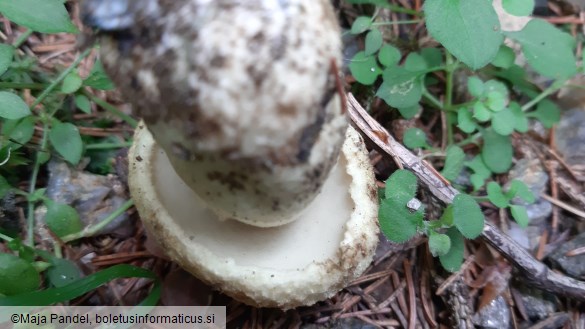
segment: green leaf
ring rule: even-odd
[[[422,96],[421,72],[412,72],[400,67],[390,67],[384,70],[383,77],[384,81],[378,90],[376,96],[380,97],[389,105],[396,108],[405,108],[417,105]]]
[[[89,114],[91,113],[91,102],[85,95],[79,94],[75,96],[75,103],[76,107],[80,109],[83,112]]]
[[[547,128],[551,128],[560,121],[560,110],[556,104],[548,99],[545,99],[539,102],[535,111],[529,112],[526,113],[526,116],[535,118],[543,124]]]
[[[418,184],[416,176],[411,172],[407,170],[396,170],[388,179],[385,183],[385,194],[386,198],[393,196],[403,197],[396,200],[404,203],[404,205],[413,198],[415,197]],[[397,194],[396,192],[399,192],[403,194]]]
[[[34,116],[27,116],[19,121],[15,126],[13,130],[10,132],[9,136],[11,140],[16,142],[9,142],[9,144],[13,150],[18,149],[27,143],[31,140],[34,134],[34,129],[36,120]]]
[[[411,214],[405,204],[401,204],[392,199],[384,199],[380,205],[379,212],[379,218],[380,228],[383,234],[391,241],[398,243],[406,242],[414,236],[417,232],[418,222],[422,222],[423,215],[417,216],[418,212],[415,215]]]
[[[466,133],[471,133],[475,131],[476,129],[476,125],[473,119],[473,117],[469,109],[465,108],[460,108],[457,112],[458,125],[457,125],[459,129]]]
[[[47,207],[47,211],[45,217],[46,224],[57,236],[61,237],[81,231],[83,229],[83,225],[76,210],[68,205],[48,200],[44,200]]]
[[[73,33],[77,33],[77,29],[72,23],[62,0],[0,0],[0,12],[10,20],[18,24],[29,28],[35,31],[45,33],[57,33],[62,32]]]
[[[513,217],[520,227],[526,228],[528,226],[529,222],[529,218],[527,212],[526,207],[518,205],[511,205],[510,207],[510,211]]]
[[[573,37],[566,33],[562,32],[546,21],[539,19],[531,19],[521,31],[513,32],[505,32],[506,36],[510,37],[521,44],[523,52],[529,64],[539,73],[544,76],[552,78],[567,78],[572,76],[577,72],[576,64],[576,60],[573,53],[574,41]]]
[[[82,153],[83,146],[80,134],[78,128],[74,125],[70,123],[64,123],[56,121],[51,129],[49,133],[49,140],[55,149],[65,160],[74,165],[80,161]]]
[[[493,60],[503,40],[503,36],[500,31],[500,24],[496,13],[490,1],[480,0],[427,0],[424,4],[424,10],[427,28],[431,35],[459,60],[474,70],[481,68]]]
[[[135,277],[153,279],[157,277],[149,270],[125,264],[119,264],[89,275],[65,286],[60,288],[53,288],[21,294],[10,297],[0,297],[0,306],[46,306],[61,302],[69,301],[82,295],[114,279],[121,278]],[[157,284],[157,289],[153,289],[152,295],[156,291],[160,293]]]
[[[115,88],[113,82],[109,78],[104,69],[102,63],[98,59],[94,64],[90,73],[88,77],[84,80],[83,85],[89,87],[100,90],[111,90]]]
[[[349,65],[350,72],[358,82],[364,85],[370,85],[374,83],[378,77],[382,72],[374,56],[366,56],[364,51],[360,51],[354,56]]]
[[[367,16],[360,16],[356,18],[356,19],[353,23],[350,31],[351,31],[352,34],[359,34],[366,31],[366,30],[370,29],[371,26],[373,22],[372,23],[372,18]]]
[[[438,48],[422,48],[421,51],[421,55],[424,59],[426,61],[427,65],[429,68],[441,66],[443,62],[443,56],[441,50]]]
[[[393,46],[388,44],[384,45],[384,47],[383,45],[378,54],[378,59],[380,63],[384,66],[388,67],[393,66],[397,64],[401,58],[401,55],[399,50]]]
[[[464,239],[460,232],[455,228],[453,227],[448,229],[446,233],[449,237],[451,242],[451,246],[448,252],[444,255],[439,257],[440,261],[442,265],[446,270],[451,272],[455,272],[459,270],[463,262],[464,248]]]
[[[482,80],[475,76],[472,76],[468,78],[467,85],[468,90],[471,95],[475,97],[480,97],[483,95],[484,91],[484,84]]]
[[[514,51],[510,48],[504,45],[501,45],[494,59],[491,63],[493,65],[500,68],[507,69],[511,67],[514,63],[515,57]]]
[[[491,115],[492,115],[491,111],[481,102],[478,101],[474,104],[473,109],[473,117],[477,120],[481,122],[485,122],[491,119]]]
[[[367,56],[372,55],[378,51],[382,45],[383,41],[382,35],[380,31],[377,29],[372,29],[366,34],[365,43],[365,55]]]
[[[480,235],[484,226],[484,216],[479,205],[471,196],[462,193],[455,196],[453,200],[453,211],[454,225],[466,238],[473,239]]]
[[[37,289],[40,284],[40,276],[33,266],[28,262],[16,256],[10,254],[0,253],[0,294],[9,296],[16,295]]]
[[[68,94],[76,92],[82,85],[83,81],[77,72],[70,72],[64,79],[62,83],[61,90],[64,93]]]
[[[418,227],[422,224],[423,218],[423,212],[422,208],[412,212],[407,207],[407,203],[415,196],[417,188],[417,180],[413,173],[406,170],[397,170],[390,176],[386,182],[385,195],[386,199],[382,200],[379,210],[379,221],[381,230],[386,237],[390,240],[399,243],[407,241],[415,235]]]
[[[0,176],[0,199],[5,198],[3,197],[12,190],[12,187],[5,178],[1,175]]]
[[[27,104],[18,96],[12,93],[4,91],[0,91],[0,117],[6,119],[15,120],[20,119],[27,116],[31,114],[31,112]]]
[[[453,214],[453,205],[449,204],[445,209],[442,214],[439,220],[440,224],[443,226],[449,227],[453,226],[454,221]]]
[[[504,173],[508,171],[512,163],[513,153],[513,149],[510,138],[509,136],[503,136],[495,132],[492,128],[487,128],[483,134],[484,143],[481,154],[483,161],[489,170],[495,173]]]
[[[426,135],[421,129],[417,128],[410,128],[405,132],[403,141],[405,146],[411,149],[424,148],[428,147],[428,144],[426,140]]]
[[[428,242],[430,251],[434,257],[442,256],[446,255],[451,247],[451,240],[448,235],[444,234],[440,234],[432,231],[429,237],[429,241]]]
[[[523,133],[527,132],[529,128],[528,123],[529,125],[528,120],[526,115],[522,110],[519,104],[515,102],[511,102],[508,107],[510,111],[511,111],[515,118],[514,120],[515,124],[514,129],[519,132]]]
[[[506,197],[503,192],[501,187],[498,183],[494,182],[489,182],[486,189],[487,189],[488,198],[490,202],[497,206],[499,208],[507,208],[509,205],[510,198]]]
[[[528,187],[525,183],[515,178],[510,184],[510,188],[507,193],[507,198],[511,199],[517,196],[519,197],[529,204],[534,203],[536,199],[532,191]]]
[[[492,126],[495,132],[501,135],[507,136],[511,134],[516,126],[516,116],[510,109],[506,108],[501,111],[497,112],[492,115]]]
[[[459,175],[462,169],[464,164],[465,154],[463,150],[459,147],[455,145],[451,145],[447,150],[446,158],[444,167],[441,173],[445,178],[451,181],[455,180]]]
[[[66,259],[56,258],[51,259],[51,267],[47,271],[47,277],[50,283],[55,287],[63,287],[77,280],[81,277],[81,272],[75,263]]]
[[[4,74],[7,71],[11,64],[13,59],[14,49],[15,48],[8,44],[0,44],[0,75]]]
[[[427,63],[424,58],[420,55],[414,52],[409,54],[405,60],[404,64],[404,68],[409,71],[413,72],[417,72],[426,70],[428,68]]]
[[[517,16],[528,16],[532,14],[535,6],[535,0],[502,0],[502,5],[506,12],[512,15]]]
[[[506,105],[506,99],[504,95],[497,91],[491,91],[487,93],[487,97],[485,103],[486,106],[491,110],[495,112],[498,112],[504,109]]]
[[[420,107],[418,104],[413,106],[402,108],[397,108],[398,112],[399,111],[403,118],[407,119],[411,119],[412,118],[419,112],[420,108]]]

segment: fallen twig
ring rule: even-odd
[[[397,164],[411,170],[436,198],[446,203],[452,203],[453,199],[459,192],[450,185],[446,184],[438,175],[436,171],[432,170],[417,157],[394,139],[381,125],[366,112],[350,92],[348,96],[348,113],[355,126],[360,131],[383,151],[393,158]],[[481,237],[490,245],[499,252],[509,261],[535,286],[549,292],[562,295],[580,300],[585,300],[585,282],[580,281],[552,271],[547,266],[540,262],[508,236],[489,223],[485,223]]]

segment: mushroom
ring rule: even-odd
[[[145,225],[174,261],[204,281],[237,299],[253,305],[287,308],[310,304],[329,297],[364,272],[371,260],[378,238],[376,185],[363,141],[356,131],[348,127],[338,91],[336,69],[341,57],[341,42],[335,14],[328,0],[260,0],[248,1],[226,0],[85,0],[82,4],[82,18],[85,24],[98,29],[101,36],[101,58],[107,71],[144,122],[138,126],[129,155],[129,187],[137,208]]]

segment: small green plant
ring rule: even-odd
[[[77,297],[102,284],[118,277],[140,277],[155,278],[151,272],[130,266],[113,267],[82,278],[78,268],[74,263],[61,257],[60,245],[55,240],[53,254],[34,248],[35,217],[34,212],[36,206],[41,203],[46,206],[45,222],[50,231],[62,241],[67,242],[90,236],[133,205],[131,199],[101,222],[90,227],[84,227],[77,211],[69,205],[53,201],[45,196],[46,189],[37,187],[38,178],[42,168],[51,157],[58,157],[73,166],[78,165],[87,150],[111,149],[127,146],[127,143],[101,143],[87,146],[79,130],[80,123],[71,121],[73,110],[91,114],[93,102],[124,120],[131,126],[136,126],[136,121],[94,95],[87,89],[108,90],[115,88],[104,72],[99,61],[94,64],[89,75],[85,79],[80,76],[77,66],[91,53],[91,48],[82,51],[72,64],[58,72],[47,72],[39,67],[34,59],[18,50],[32,33],[78,33],[77,29],[71,21],[63,0],[20,0],[16,1],[0,1],[0,13],[11,21],[29,29],[11,44],[0,44],[0,199],[10,194],[24,198],[27,203],[27,237],[23,242],[15,236],[9,236],[0,226],[0,237],[14,253],[0,253],[0,305],[48,305]],[[154,305],[159,295],[158,284],[146,303]],[[29,188],[24,190],[15,186],[26,174]],[[40,141],[32,142],[36,129],[41,131]],[[32,99],[28,104],[25,100],[25,90],[29,90]],[[42,281],[48,289],[38,290]]]
[[[495,174],[506,174],[512,166],[514,151],[512,142],[514,134],[527,133],[530,119],[539,120],[546,129],[554,126],[560,120],[560,109],[547,97],[562,87],[569,78],[584,70],[578,65],[574,54],[575,40],[569,35],[542,19],[533,19],[520,31],[502,31],[499,20],[491,1],[479,0],[425,0],[422,13],[389,5],[387,1],[363,0],[346,0],[350,3],[375,5],[374,15],[357,16],[348,33],[364,36],[364,50],[355,54],[348,68],[358,83],[375,88],[377,96],[407,119],[435,110],[443,111],[447,123],[442,131],[447,144],[445,149],[433,147],[422,129],[410,128],[404,133],[403,144],[412,149],[422,149],[425,155],[440,156],[444,158],[441,174],[453,183],[465,168],[470,172],[471,187],[459,186],[462,192],[470,193],[474,197],[464,194],[445,210],[442,218],[424,221],[421,211],[410,212],[405,205],[415,194],[413,179],[402,173],[389,178],[380,210],[380,222],[388,238],[397,242],[405,241],[418,231],[427,234],[432,254],[439,256],[447,269],[453,270],[460,261],[461,250],[456,249],[463,239],[477,236],[465,230],[462,221],[470,221],[469,227],[476,229],[484,222],[479,220],[479,206],[472,206],[478,218],[457,217],[458,209],[470,205],[474,199],[489,201],[501,208],[509,209],[512,216],[522,227],[529,223],[525,207],[511,203],[516,196],[533,203],[534,197],[521,181],[513,181],[505,192],[493,179]],[[419,22],[423,18],[429,35],[441,44],[442,48],[417,48],[407,41],[390,38],[384,27],[393,24],[410,24]],[[502,43],[507,37],[519,45],[528,64],[534,72],[554,81],[542,91],[528,80],[526,70],[515,64],[516,56],[512,49]],[[528,15],[533,12],[534,0],[505,0],[502,7],[511,15]],[[380,7],[414,16],[413,20],[386,22],[377,17]],[[467,72],[466,95],[454,95],[454,74],[458,71]],[[444,88],[437,93],[437,74],[443,78]],[[408,192],[394,190],[391,186],[398,186]],[[398,48],[408,48],[410,52],[405,54]],[[475,148],[464,148],[474,143]],[[462,149],[472,149],[467,154]]]

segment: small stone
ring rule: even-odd
[[[540,290],[532,288],[525,286],[519,288],[518,292],[519,291],[523,305],[526,311],[526,315],[533,321],[538,321],[549,317],[549,315],[555,312],[556,308],[555,303],[551,300],[554,296],[544,293]]]
[[[547,189],[549,177],[548,175],[537,157],[527,153],[527,157],[518,161],[510,171],[509,176],[509,181],[504,188],[508,188],[511,181],[516,179],[521,181],[526,184],[537,200],[534,204],[528,204],[523,200],[517,197],[512,201],[514,204],[525,205],[527,210],[530,225],[540,225],[549,217],[552,212],[552,205],[547,201],[538,197]]]
[[[486,306],[481,309],[474,317],[473,321],[477,327],[481,328],[485,328],[504,329],[510,327],[510,311],[508,306],[504,298],[499,296],[493,300]]]
[[[585,163],[585,109],[581,108],[576,108],[563,112],[561,120],[555,131],[556,143],[557,148],[569,165],[575,165]]]
[[[549,255],[547,259],[555,266],[560,268],[570,276],[577,278],[581,278],[585,277],[585,253],[573,256],[566,256],[567,252],[585,245],[585,232],[576,236],[571,240],[563,244]]]

